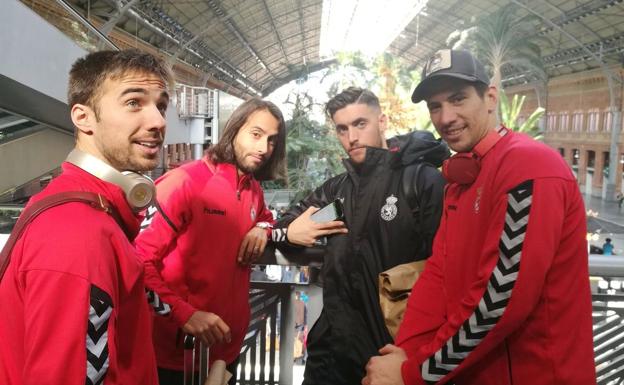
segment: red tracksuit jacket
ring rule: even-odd
[[[112,217],[83,203],[73,202],[51,208],[44,212],[31,223],[13,249],[11,262],[0,285],[0,385],[46,385],[123,384],[157,384],[156,364],[151,341],[151,321],[143,281],[143,267],[126,235]],[[128,230],[137,233],[140,221],[130,209],[120,188],[98,179],[69,163],[63,163],[63,174],[52,181],[46,189],[32,198],[31,203],[53,193],[65,191],[87,191],[103,194],[119,212]]]
[[[434,242],[434,250],[410,297],[404,321],[397,337],[397,344],[406,351],[408,358],[401,367],[405,384],[506,385],[588,385],[596,383],[593,355],[591,301],[588,274],[585,209],[575,178],[559,153],[522,134],[508,133],[483,158],[478,179],[469,187],[450,184],[445,196],[443,217]]]
[[[145,261],[146,285],[154,294],[158,314],[154,319],[154,344],[159,367],[177,370],[183,370],[183,352],[181,328],[196,310],[212,312],[220,316],[231,329],[232,343],[212,346],[210,350],[210,360],[222,359],[229,363],[238,356],[249,322],[249,283],[250,267],[238,265],[236,258],[242,239],[257,222],[272,221],[272,215],[264,204],[263,192],[258,182],[250,174],[238,178],[236,166],[225,163],[214,165],[205,158],[184,165],[165,174],[157,182],[157,198],[162,210],[172,223],[175,229],[156,211],[151,209],[146,220],[151,222],[136,239],[136,249]]]

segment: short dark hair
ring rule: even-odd
[[[149,53],[143,52],[136,49],[129,49],[118,51],[100,51],[89,54],[79,59],[73,64],[69,74],[68,97],[69,108],[76,104],[84,104],[93,109],[97,118],[98,114],[97,104],[102,92],[102,86],[106,79],[117,79],[131,72],[137,72],[153,74],[161,78],[168,89],[172,88],[174,83],[173,76],[170,66],[162,59]]]
[[[267,180],[285,178],[285,157],[286,125],[282,114],[279,108],[271,102],[257,98],[253,98],[246,101],[236,108],[226,123],[224,130],[218,143],[212,146],[207,150],[207,154],[213,163],[227,163],[236,164],[236,155],[234,149],[234,140],[239,131],[253,113],[262,110],[268,111],[278,122],[278,131],[273,152],[267,162],[253,174],[255,179],[260,181]]]
[[[364,104],[381,109],[379,100],[375,94],[369,90],[357,87],[349,87],[336,95],[328,101],[325,107],[325,112],[330,119],[333,119],[334,114],[339,110],[351,104]]]
[[[486,91],[487,91],[490,86],[487,84],[480,82],[472,82],[471,84],[475,89],[480,98],[483,99]]]

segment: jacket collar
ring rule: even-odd
[[[372,147],[366,147],[366,155],[363,163],[359,165],[356,165],[348,158],[343,159],[343,164],[349,174],[353,176],[362,177],[373,175],[378,169],[382,169],[384,165],[391,164],[396,155],[395,153],[387,149]]]
[[[138,233],[141,221],[143,216],[134,212],[126,200],[124,191],[118,186],[112,183],[100,179],[92,175],[78,167],[65,161],[62,165],[63,176],[75,180],[80,187],[72,189],[102,194],[117,211],[122,222],[125,228],[123,229],[132,241]]]
[[[210,160],[207,156],[204,156],[202,160],[214,174],[219,176],[227,180],[235,189],[240,190],[247,185],[251,183],[252,180],[254,180],[253,174],[249,173],[244,174],[239,177],[237,168],[234,164],[228,163],[218,163],[216,164]]]

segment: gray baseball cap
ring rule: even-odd
[[[438,51],[428,59],[423,69],[420,83],[416,87],[411,98],[412,102],[417,103],[423,100],[430,86],[436,78],[445,77],[451,77],[464,80],[471,82],[480,82],[489,85],[490,81],[484,67],[470,52],[463,50],[458,50],[444,49]]]

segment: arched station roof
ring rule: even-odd
[[[150,45],[202,71],[206,81],[214,80],[231,89],[238,95],[265,95],[293,79],[328,66],[333,61],[319,59],[319,48],[324,4],[339,0],[56,0],[57,3],[66,3],[97,25],[105,34],[112,30],[123,33]],[[491,13],[510,2],[517,3],[520,16],[532,13],[540,19],[534,26],[535,33],[547,36],[554,44],[541,46],[548,75],[552,77],[598,67],[602,64],[621,66],[624,61],[624,0],[520,0],[504,1],[482,0],[429,0],[425,6],[387,48],[387,52],[403,58],[417,69],[432,52],[445,46],[445,41],[451,32],[466,25],[475,17]],[[503,74],[507,84],[531,81],[531,76],[520,69],[505,68]],[[53,0],[23,0],[24,4],[34,7],[38,3],[53,3]],[[384,1],[378,1],[380,7],[384,7]]]
[[[490,14],[506,4],[515,3],[519,10],[519,17],[529,14],[536,15],[534,28],[535,34],[547,37],[552,44],[540,43],[543,61],[549,77],[553,77],[600,67],[600,61],[607,65],[617,64],[621,67],[624,62],[624,2],[620,0],[593,0],[587,1],[565,0],[528,0],[506,1],[478,0],[447,0],[443,1],[429,1],[424,11],[407,26],[400,37],[396,39],[388,50],[393,54],[402,57],[419,69],[423,62],[432,52],[445,47],[445,42],[450,33],[461,28],[474,17]],[[518,69],[504,68],[503,79],[510,83],[530,81],[531,76]]]

